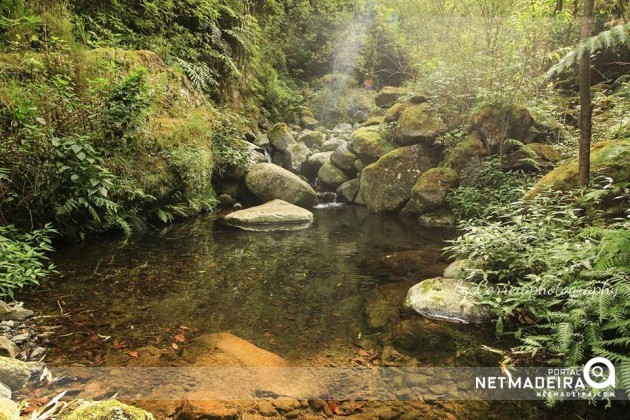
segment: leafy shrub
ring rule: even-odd
[[[503,333],[508,329],[517,329],[513,334],[522,339],[522,345],[515,349],[516,353],[526,352],[554,363],[572,367],[577,366],[594,356],[607,357],[619,366],[621,387],[630,393],[630,358],[627,353],[630,343],[630,217],[625,217],[611,221],[606,219],[603,212],[592,210],[608,197],[598,189],[585,194],[578,192],[559,192],[542,194],[527,202],[518,201],[510,204],[490,207],[484,219],[462,221],[460,227],[463,232],[447,249],[459,258],[468,258],[477,262],[480,267],[469,271],[470,280],[481,282],[479,303],[490,308],[497,317],[497,333]],[[630,197],[626,184],[620,197],[618,188],[606,188],[628,205]]]
[[[53,264],[46,265],[47,258],[45,253],[52,252],[51,237],[56,231],[48,224],[41,229],[35,230],[29,233],[21,231],[12,225],[0,226],[0,297],[12,297],[14,290],[31,285],[37,285],[46,276],[53,272],[55,268]]]
[[[501,171],[499,159],[493,158],[484,160],[481,170],[471,185],[461,186],[451,191],[446,199],[456,217],[466,219],[483,217],[493,210],[497,206],[504,205],[518,200],[533,183],[534,177],[521,171]]]

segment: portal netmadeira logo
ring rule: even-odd
[[[500,390],[509,392],[514,391],[513,397],[523,396],[523,391],[534,392],[537,398],[559,398],[572,399],[595,398],[615,398],[616,374],[615,367],[609,359],[602,357],[595,357],[588,361],[583,367],[569,368],[532,368],[521,370],[517,372],[511,372],[505,369],[502,376],[488,376],[476,378],[476,390]]]

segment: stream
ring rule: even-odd
[[[50,366],[120,367],[137,357],[137,350],[148,346],[176,355],[197,337],[210,333],[229,332],[297,365],[336,367],[367,365],[386,348],[426,366],[497,366],[501,356],[481,348],[502,346],[495,337],[493,324],[465,325],[428,320],[403,308],[402,303],[409,287],[424,279],[441,275],[448,262],[440,250],[455,232],[422,228],[413,220],[394,216],[369,214],[366,208],[341,205],[324,205],[314,209],[315,222],[308,230],[285,232],[247,232],[224,225],[210,215],[170,226],[162,230],[136,234],[126,239],[108,239],[60,250],[53,256],[59,275],[36,292],[22,297],[27,307],[37,308],[41,315],[38,323],[55,327],[42,344],[49,349],[44,361]],[[493,403],[481,410],[516,410],[517,404]],[[468,407],[479,407],[480,402],[461,403],[465,414]]]

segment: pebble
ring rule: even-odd
[[[16,344],[20,344],[25,342],[32,336],[28,333],[22,333],[24,334],[19,334],[12,337],[11,340],[12,341]]]
[[[47,349],[43,347],[35,347],[31,352],[29,356],[29,360],[35,360],[39,361],[40,360],[45,356]]]

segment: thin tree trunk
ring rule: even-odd
[[[592,130],[592,107],[590,69],[590,54],[584,53],[581,58],[579,64],[580,111],[580,120],[579,124],[580,130],[579,153],[579,184],[582,188],[588,186],[590,175],[590,150]],[[584,40],[591,36],[594,10],[594,0],[584,0],[582,13],[581,34],[581,39]]]

